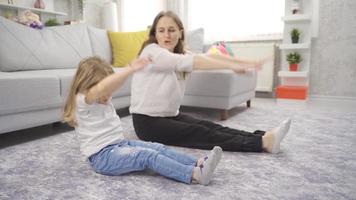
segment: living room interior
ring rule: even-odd
[[[356,25],[356,2],[351,0],[279,0],[275,1],[183,0],[16,0],[10,1],[0,0],[0,199],[217,199],[356,199],[356,150],[356,66]],[[257,130],[269,130],[288,117],[292,120],[290,131],[281,145],[281,152],[277,154],[234,152],[225,151],[211,183],[207,186],[185,184],[165,178],[150,171],[140,172],[119,176],[104,176],[94,172],[80,153],[74,129],[62,122],[62,110],[69,87],[79,61],[89,56],[97,55],[111,64],[117,73],[137,55],[155,16],[162,10],[171,10],[179,16],[184,23],[187,49],[193,53],[202,54],[221,54],[226,56],[256,59],[268,57],[261,70],[239,74],[228,70],[194,71],[189,76],[186,90],[180,111],[198,118],[209,120],[224,126],[252,131]],[[113,94],[113,103],[121,119],[125,137],[129,139],[137,139],[129,111],[132,81],[130,77],[121,88]],[[198,156],[205,154],[206,150],[169,146],[174,149]]]

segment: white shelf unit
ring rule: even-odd
[[[308,71],[279,71],[278,74],[279,77],[297,77],[304,78],[308,77]]]
[[[279,46],[281,52],[281,69],[278,73],[278,77],[280,78],[280,84],[277,88],[277,98],[289,98],[287,97],[280,97],[283,92],[282,89],[286,91],[286,87],[291,86],[290,90],[285,93],[293,93],[293,87],[295,90],[295,86],[308,89],[309,85],[310,57],[311,52],[310,50],[312,39],[314,36],[312,26],[313,28],[313,7],[316,5],[314,1],[319,1],[317,0],[285,0],[285,16],[281,18],[284,23],[283,43]],[[298,64],[298,71],[289,71],[289,64],[286,59],[286,55],[293,52],[298,52],[302,57],[302,62]],[[299,29],[301,33],[299,37],[299,43],[292,43],[290,33],[293,28]],[[291,9],[293,4],[295,4],[295,2],[299,2],[299,11],[295,14],[293,14]],[[296,93],[300,92],[299,88]],[[291,99],[295,99],[292,96]],[[306,97],[304,100],[308,99]]]
[[[285,50],[289,50],[304,49],[309,49],[310,45],[310,44],[308,41],[307,43],[303,43],[291,44],[281,44],[279,47],[280,49]]]
[[[54,11],[49,9],[39,9],[24,5],[20,5],[8,4],[0,3],[0,16],[4,16],[9,14],[10,13],[11,18],[15,16],[19,16],[23,11],[28,10],[32,11],[34,13],[38,14],[40,18],[40,21],[44,24],[47,20],[55,18],[56,19],[64,17],[62,16],[67,16],[67,13],[63,12]]]
[[[56,15],[66,16],[68,14],[63,12],[58,12],[49,10],[41,9],[34,8],[21,6],[10,4],[6,4],[0,3],[0,7],[8,9],[21,10],[30,10],[36,13],[43,13],[47,14]]]
[[[286,23],[293,23],[298,22],[309,21],[311,20],[311,16],[307,14],[295,14],[293,15],[289,15],[282,17],[282,20]]]

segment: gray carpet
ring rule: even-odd
[[[329,109],[311,109],[307,107],[282,106],[274,103],[255,103],[252,108],[247,109],[242,106],[232,110],[230,119],[219,123],[236,128],[251,130],[272,128],[288,116],[293,120],[290,132],[281,146],[282,152],[275,155],[264,153],[252,153],[224,152],[222,160],[216,171],[213,180],[209,186],[189,185],[170,180],[150,172],[142,172],[113,177],[100,175],[93,172],[81,156],[71,129],[65,126],[46,126],[0,135],[0,199],[81,199],[85,200],[92,199],[225,199],[352,199],[356,199],[356,111],[340,111]],[[185,107],[184,111],[198,117],[212,120],[216,120],[216,113],[212,110],[206,110]],[[134,133],[130,116],[126,116],[122,118],[127,133]],[[203,155],[207,151],[192,149],[171,147],[198,156]]]

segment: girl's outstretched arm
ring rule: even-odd
[[[115,73],[108,76],[102,80],[90,89],[89,90],[86,94],[86,103],[90,104],[97,100],[99,98],[106,95],[110,95],[121,86],[122,86],[127,77],[128,77],[135,72],[142,69],[143,67],[149,63],[149,60],[145,58],[140,58],[132,61],[130,64],[126,65],[120,73]]]

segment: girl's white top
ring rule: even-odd
[[[85,95],[79,93],[76,97],[76,111],[75,116],[77,124],[75,128],[76,135],[78,140],[80,144],[80,149],[83,154],[88,157],[95,153],[99,151],[108,145],[117,143],[124,139],[123,134],[123,130],[120,119],[110,99],[109,101],[108,99],[107,104],[92,103],[94,104],[87,104],[85,101]]]
[[[186,79],[183,72],[191,72],[193,63],[193,55],[179,54],[173,53],[164,48],[162,48],[158,45],[154,43],[146,46],[139,57],[148,57],[152,62],[142,70],[139,71],[134,74],[131,87],[131,100],[130,113],[145,114],[143,115],[165,117],[178,115],[180,106],[184,95]]]

